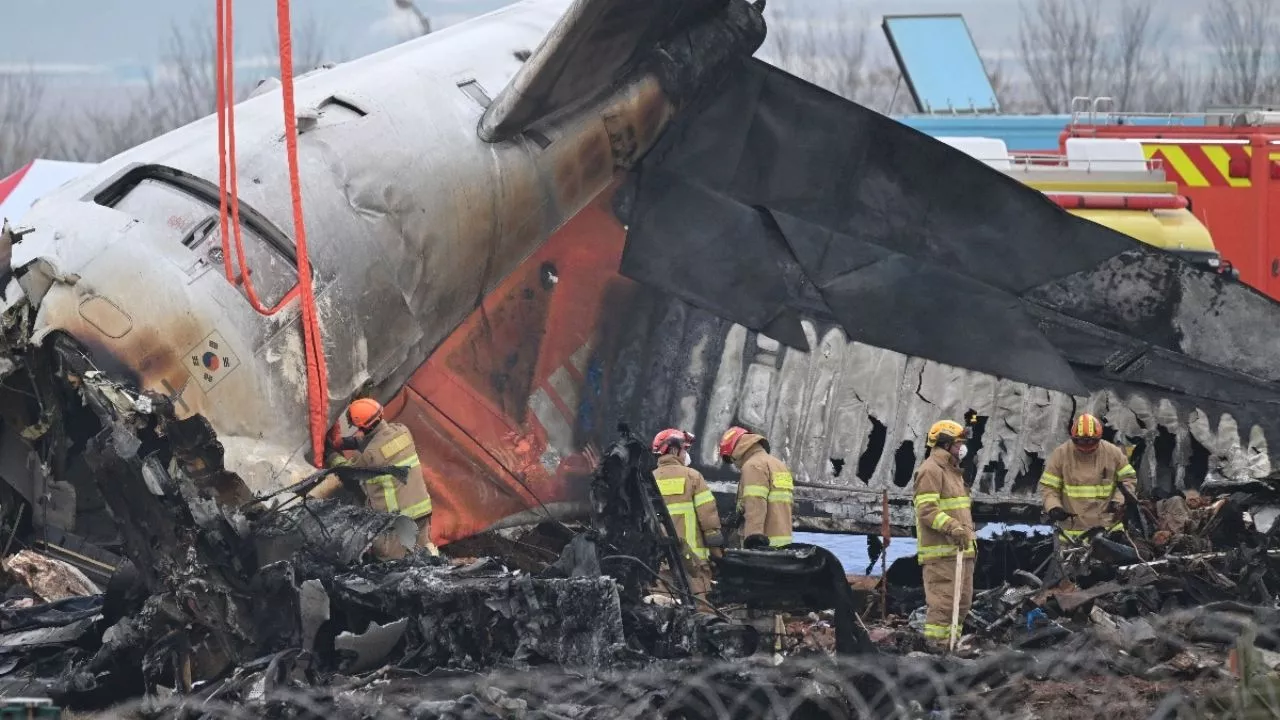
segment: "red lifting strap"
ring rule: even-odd
[[[314,466],[323,467],[323,447],[328,415],[327,394],[328,384],[322,339],[315,307],[315,300],[303,212],[297,151],[297,131],[294,101],[290,9],[288,0],[277,0],[277,12],[285,133],[296,245],[298,279],[293,288],[272,308],[265,307],[255,291],[244,252],[238,193],[238,175],[236,167],[233,19],[233,0],[217,0],[216,47],[216,65],[220,202],[220,226],[225,275],[230,283],[243,285],[250,304],[258,313],[269,316],[275,314],[296,297],[300,299],[304,349],[308,381],[308,416]],[[228,231],[229,224],[233,228],[236,268],[232,266],[231,235]]]

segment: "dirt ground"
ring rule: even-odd
[[[1164,709],[1171,711],[1178,709],[1187,710],[1196,700],[1230,691],[1234,685],[1233,681],[1222,679],[1179,680],[1152,681],[1132,677],[1100,676],[1071,682],[1056,681],[1018,680],[994,690],[981,697],[966,701],[960,708],[959,717],[1023,717],[1041,720],[1081,720],[1085,718],[1105,718],[1109,720],[1148,720],[1167,701]]]

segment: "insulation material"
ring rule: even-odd
[[[23,550],[2,561],[5,571],[28,587],[35,594],[47,602],[53,602],[71,597],[97,595],[102,591],[78,569],[62,561],[42,555],[30,550]]]

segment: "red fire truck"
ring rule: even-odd
[[[1089,111],[1073,112],[1071,121],[1060,136],[1060,150],[1065,153],[1067,141],[1073,138],[1124,139],[1140,141],[1147,159],[1160,161],[1169,180],[1177,184],[1179,194],[1188,199],[1191,210],[1209,230],[1225,267],[1228,263],[1241,280],[1276,300],[1280,298],[1280,202],[1275,213],[1269,211],[1271,198],[1280,199],[1280,112],[1255,109],[1227,109],[1195,115],[1161,115],[1097,112],[1098,102],[1093,100]],[[1156,117],[1167,118],[1167,124],[1152,124]],[[1145,124],[1132,123],[1140,116]]]

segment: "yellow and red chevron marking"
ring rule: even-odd
[[[1170,180],[1189,188],[1218,187],[1247,188],[1252,186],[1251,179],[1231,177],[1229,170],[1232,161],[1248,163],[1252,156],[1252,147],[1248,145],[1232,144],[1143,143],[1144,153],[1148,160],[1161,160]],[[1280,160],[1280,151],[1270,152],[1270,160]]]

